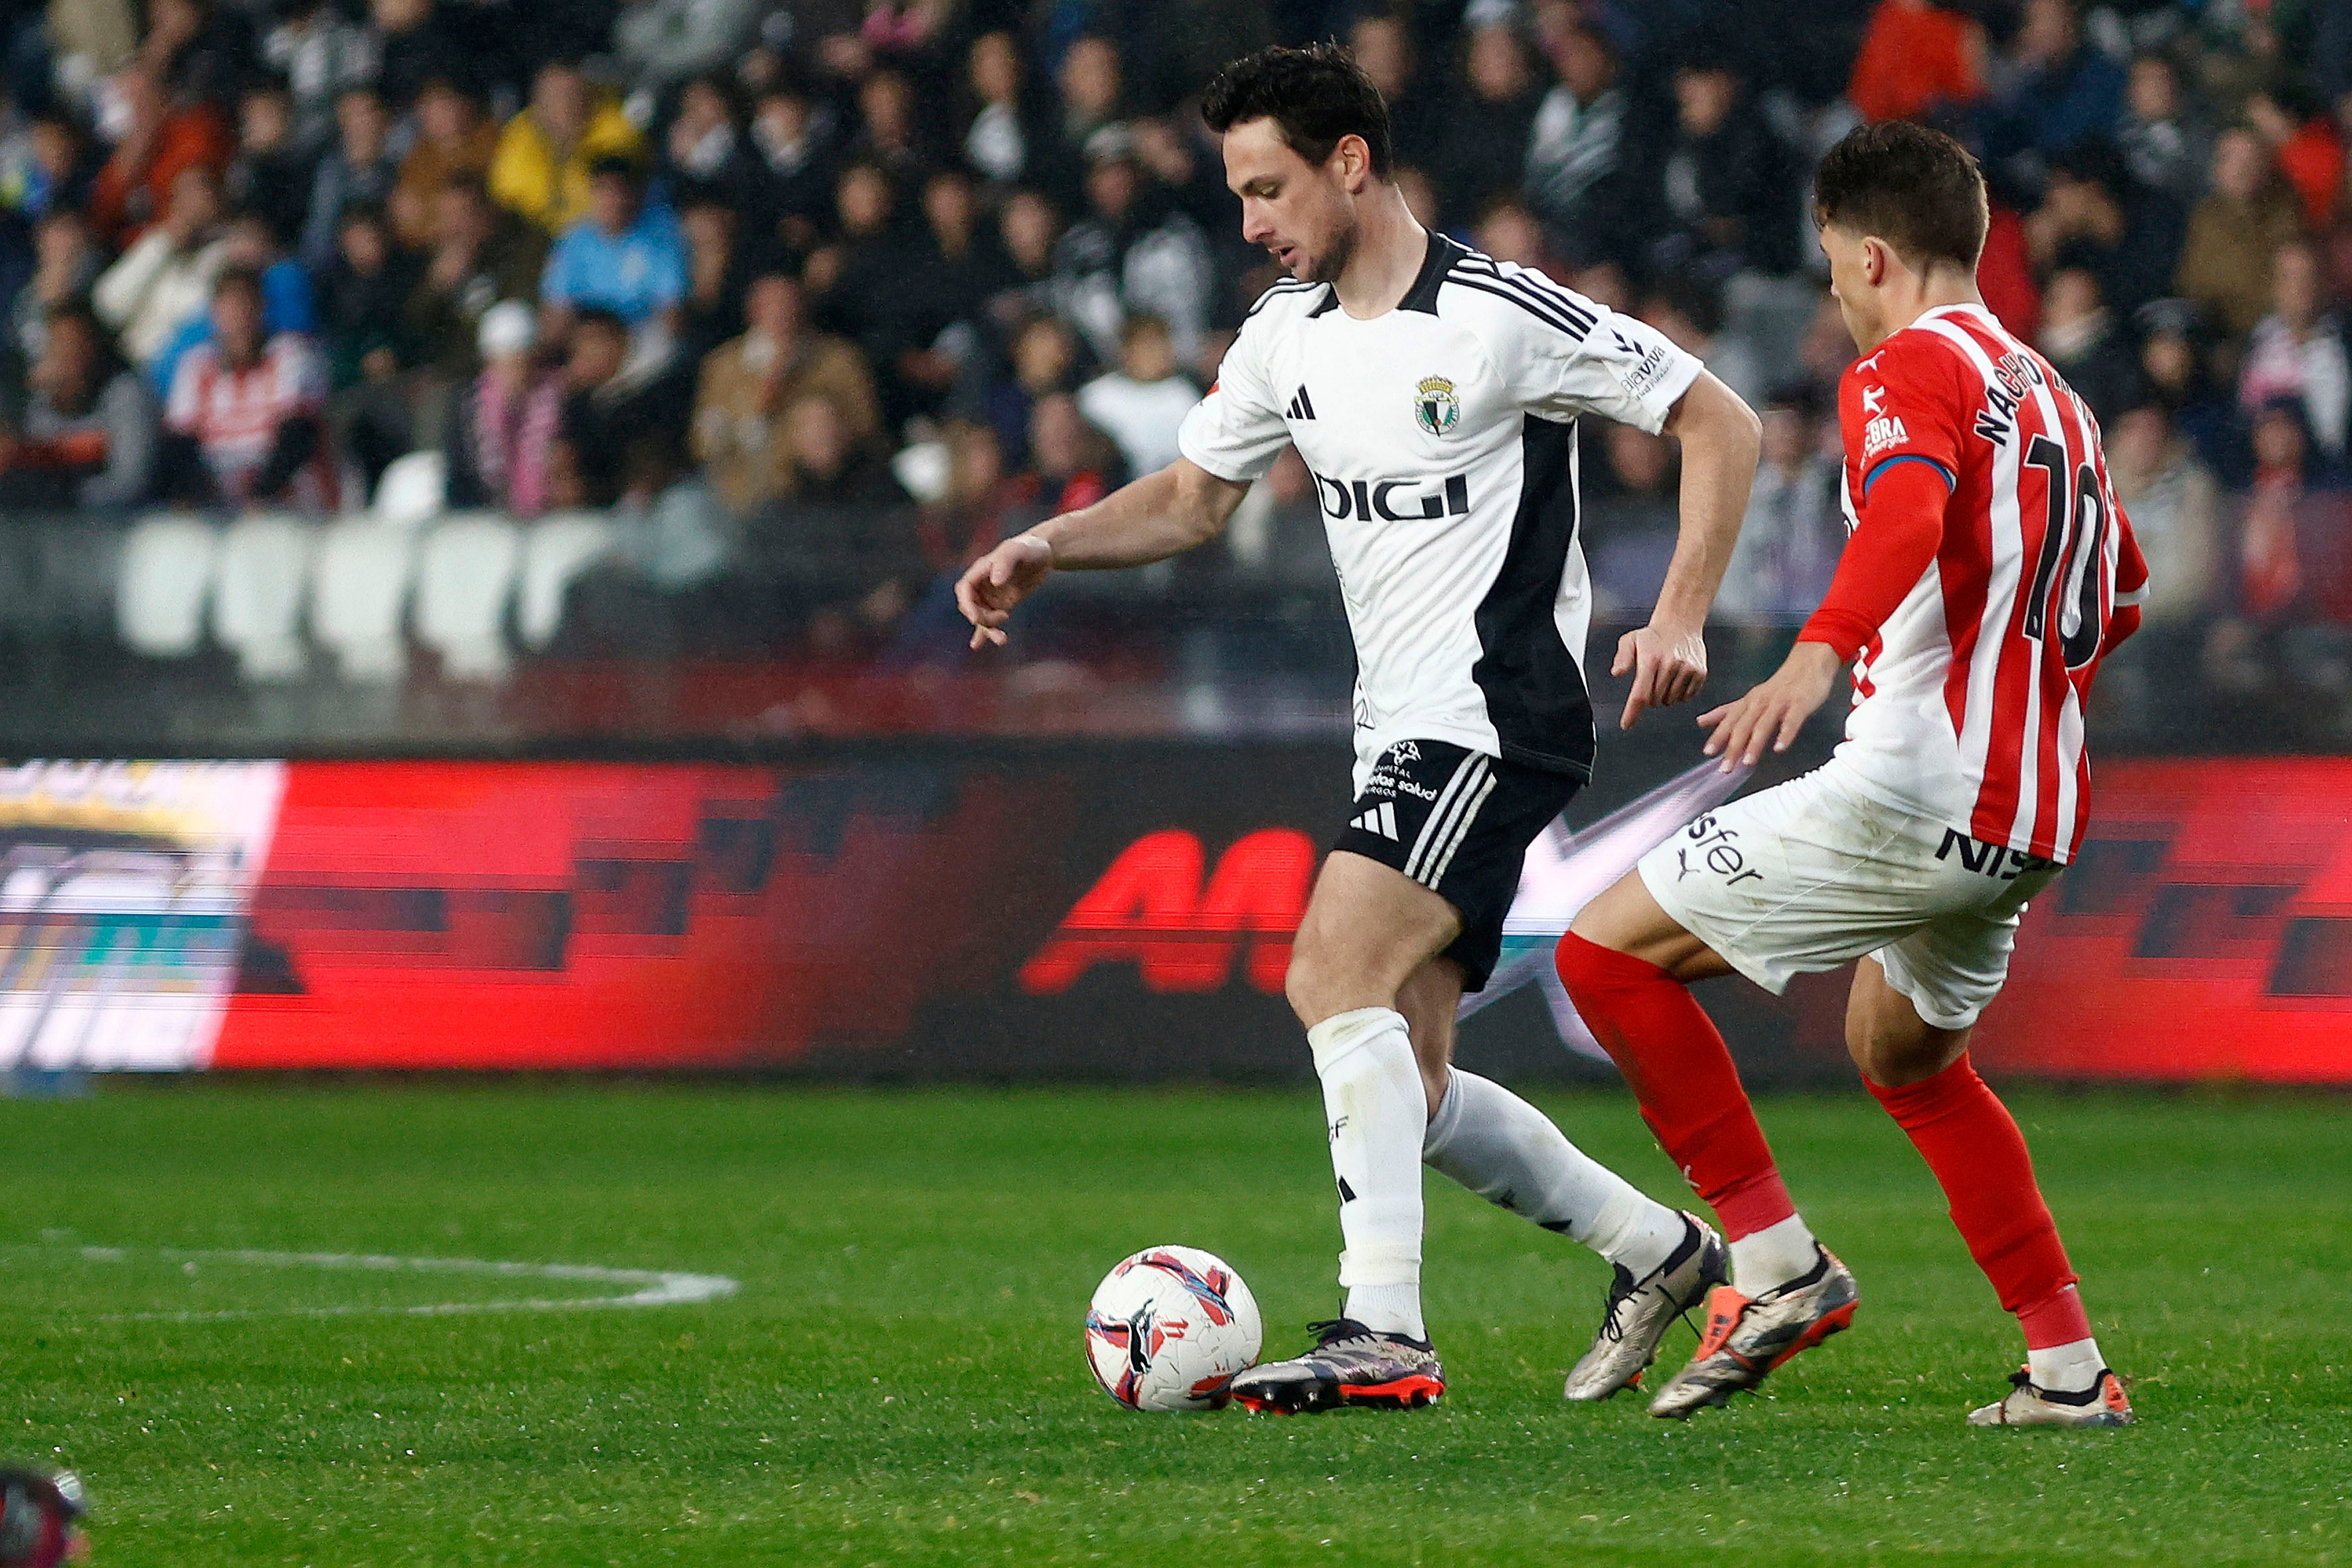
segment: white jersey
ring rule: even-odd
[[[1349,316],[1328,284],[1283,281],[1258,300],[1222,364],[1217,382],[1182,424],[1179,446],[1188,460],[1228,481],[1256,479],[1292,442],[1313,474],[1357,650],[1356,737],[1360,769],[1400,740],[1436,739],[1543,769],[1590,777],[1595,733],[1581,664],[1590,617],[1590,584],[1578,538],[1576,417],[1589,411],[1656,433],[1702,366],[1654,330],[1511,263],[1500,263],[1432,233],[1425,264],[1396,310],[1367,321]]]

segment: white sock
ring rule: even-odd
[[[2095,1338],[2084,1338],[2066,1344],[2027,1352],[2031,1381],[2035,1386],[2053,1392],[2080,1393],[2090,1389],[2105,1365]]]
[[[1819,1260],[1817,1243],[1800,1215],[1794,1215],[1729,1243],[1735,1289],[1752,1300],[1811,1273]]]
[[[1527,1101],[1490,1080],[1456,1068],[1428,1130],[1423,1161],[1471,1191],[1548,1229],[1566,1234],[1641,1279],[1660,1266],[1688,1234],[1682,1215],[1648,1196],[1574,1146],[1549,1118]]]
[[[1355,1009],[1324,1020],[1307,1031],[1326,1104],[1332,1162],[1341,1197],[1340,1222],[1346,1247],[1340,1258],[1339,1281],[1349,1291],[1344,1314],[1376,1331],[1426,1339],[1418,1292],[1423,1213],[1419,1159],[1427,1122],[1425,1097],[1404,1017],[1390,1007]]]
[[[1374,1330],[1425,1342],[1427,1338],[1422,1312],[1418,1283],[1408,1284],[1352,1286],[1348,1291],[1343,1315]]]

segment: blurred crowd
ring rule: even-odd
[[[1424,221],[1655,323],[1766,413],[1766,460],[1723,608],[1768,641],[1815,603],[1841,549],[1833,385],[1853,351],[1826,291],[1805,203],[1813,161],[1860,120],[1912,116],[1952,129],[1982,156],[1996,200],[1982,286],[2005,323],[2042,348],[2097,412],[2157,584],[2127,683],[2342,698],[2352,685],[2352,353],[2339,301],[2352,300],[2352,0],[19,0],[0,6],[1,502],[13,509],[356,510],[404,454],[446,454],[446,505],[522,517],[599,508],[624,521],[627,546],[578,596],[583,646],[714,627],[819,658],[922,658],[959,645],[942,582],[1002,534],[1159,466],[1271,266],[1245,245],[1193,97],[1220,61],[1264,43],[1343,37],[1391,102],[1407,198]],[[1604,599],[1634,615],[1669,548],[1676,474],[1671,443],[1598,424],[1586,432],[1587,543]],[[1252,497],[1222,567],[1243,578],[1314,529],[1312,487],[1291,458]]]

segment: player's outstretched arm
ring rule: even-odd
[[[1809,718],[1831,695],[1840,668],[1857,656],[1921,580],[1940,547],[1950,481],[1943,468],[1930,461],[1906,459],[1885,464],[1865,481],[1858,525],[1847,544],[1827,595],[1778,672],[1735,701],[1700,715],[1698,723],[1711,731],[1704,752],[1724,757],[1723,771],[1759,763],[1767,749],[1785,752]]]
[[[1746,403],[1710,373],[1702,371],[1673,408],[1664,428],[1680,440],[1683,453],[1679,539],[1650,624],[1622,637],[1611,673],[1634,677],[1620,724],[1629,730],[1645,707],[1677,704],[1696,696],[1708,674],[1703,627],[1733,552],[1760,453],[1760,421]]]
[[[1219,535],[1249,488],[1246,483],[1221,479],[1181,457],[1164,468],[1129,483],[1091,507],[1055,517],[1002,542],[969,567],[955,588],[959,608],[974,627],[971,647],[1006,642],[1003,627],[1015,605],[1036,589],[1052,571],[1114,568],[1150,563],[1187,551]]]
[[[1844,661],[1836,648],[1820,641],[1800,640],[1777,672],[1735,701],[1701,715],[1698,722],[1712,731],[1703,748],[1707,756],[1723,756],[1722,772],[1728,773],[1739,766],[1754,766],[1768,748],[1776,752],[1787,751],[1812,713],[1829,699]]]

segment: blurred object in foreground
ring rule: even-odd
[[[69,1470],[48,1475],[34,1468],[0,1468],[0,1568],[53,1568],[84,1553],[86,1545],[78,1522],[87,1513],[87,1504],[79,1479]]]

